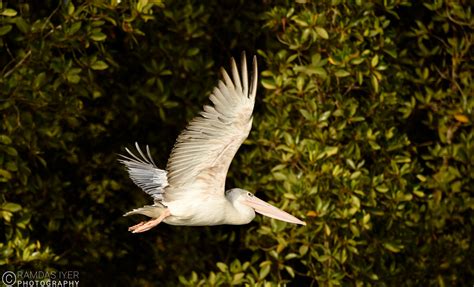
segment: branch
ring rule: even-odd
[[[31,56],[31,50],[29,50],[25,55],[14,67],[4,74],[4,78],[6,78],[12,73],[25,62],[28,57]]]

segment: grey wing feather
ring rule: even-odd
[[[135,143],[137,151],[139,155],[136,155],[126,148],[128,155],[120,155],[119,163],[120,162],[125,165],[130,177],[134,183],[153,198],[155,202],[159,202],[163,200],[164,189],[168,186],[167,175],[166,171],[158,168],[154,162],[150,154],[149,147],[146,146],[147,155],[144,154],[137,143]]]

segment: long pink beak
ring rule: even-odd
[[[254,196],[253,197],[244,199],[243,203],[253,208],[256,212],[269,217],[277,219],[283,221],[297,224],[306,225],[306,223],[302,221],[288,213],[277,208]]]

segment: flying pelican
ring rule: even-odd
[[[250,192],[239,188],[230,189],[224,192],[226,175],[232,159],[243,142],[248,137],[252,124],[252,117],[257,87],[257,59],[253,56],[253,72],[249,88],[246,57],[243,52],[241,63],[241,78],[234,59],[231,59],[232,80],[225,70],[221,69],[223,79],[217,85],[210,96],[211,105],[205,105],[199,116],[195,117],[178,137],[172,151],[165,170],[159,169],[152,159],[148,146],[146,146],[146,156],[136,142],[137,155],[126,148],[128,155],[121,155],[120,162],[124,164],[133,182],[153,198],[154,203],[128,212],[123,216],[141,214],[152,218],[130,227],[129,231],[136,233],[145,232],[162,222],[172,225],[207,226],[226,224],[235,225],[247,224],[255,218],[255,212],[280,220],[292,223],[306,225],[306,223],[258,198]]]

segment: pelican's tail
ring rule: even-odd
[[[163,206],[153,205],[147,205],[140,208],[134,209],[124,214],[123,216],[135,215],[139,214],[147,216],[153,218],[159,218],[167,209],[167,208]]]

